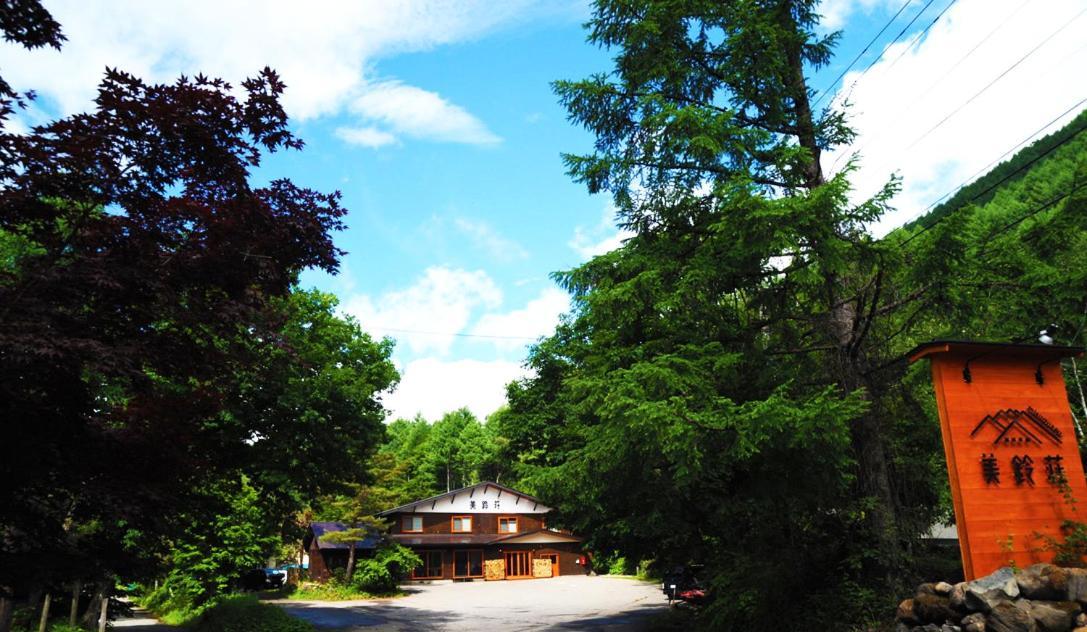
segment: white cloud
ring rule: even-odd
[[[561,315],[570,309],[569,294],[553,287],[548,287],[536,298],[528,302],[525,307],[502,313],[489,313],[482,316],[470,333],[476,335],[496,336],[491,340],[498,348],[511,349],[523,347],[532,341],[524,338],[535,338],[553,333]]]
[[[385,405],[391,412],[390,418],[410,418],[419,413],[429,420],[435,420],[445,413],[466,406],[482,419],[505,404],[505,386],[510,382],[528,375],[528,371],[517,363],[501,360],[489,361],[467,360],[445,361],[434,358],[424,358],[407,363],[401,370],[401,380],[395,392],[386,398]]]
[[[492,258],[506,262],[528,258],[528,252],[519,244],[501,235],[489,224],[483,221],[467,219],[459,216],[453,220],[456,228],[470,239],[476,248],[486,251]]]
[[[616,227],[615,223],[616,209],[614,203],[610,201],[605,207],[600,221],[594,226],[580,226],[575,227],[574,235],[568,244],[582,259],[588,259],[611,251],[621,246],[623,242],[633,236],[633,232]]]
[[[451,334],[462,332],[467,326],[475,310],[481,307],[491,309],[498,307],[502,300],[502,293],[492,279],[482,270],[468,271],[440,266],[435,266],[427,269],[415,283],[406,289],[387,292],[376,298],[366,295],[353,295],[342,302],[343,310],[357,318],[363,328],[380,336],[387,335],[396,339],[414,353],[430,352],[445,356],[449,351],[455,338]]]
[[[343,127],[335,129],[335,135],[342,140],[348,143],[372,148],[377,148],[397,142],[397,137],[391,133],[372,127],[351,128]]]
[[[962,0],[953,5],[917,46],[907,51],[908,43],[897,44],[862,78],[856,71],[844,78],[838,100],[849,94],[851,123],[860,134],[853,147],[824,156],[824,167],[841,166],[849,153],[861,151],[860,170],[853,176],[857,200],[874,194],[896,170],[903,177],[903,190],[894,202],[898,210],[888,215],[874,229],[880,234],[918,215],[929,205],[1083,97],[1078,72],[1087,65],[1087,15],[1070,22],[1083,8],[1082,0],[1054,0],[1022,9],[1023,0]],[[1065,23],[1067,28],[941,125],[941,121]],[[957,62],[991,33],[991,37],[963,62]]]
[[[441,141],[481,145],[498,144],[502,140],[486,128],[484,124],[462,108],[449,102],[437,94],[395,81],[386,81],[367,87],[351,106],[352,110],[367,119],[380,122],[398,134]]]
[[[54,0],[47,4],[68,38],[60,52],[49,49],[27,51],[13,44],[0,45],[0,66],[16,90],[35,89],[65,114],[90,108],[105,67],[117,67],[150,81],[171,82],[179,75],[201,73],[224,78],[236,85],[266,65],[276,68],[288,86],[283,101],[291,117],[303,119],[343,112],[353,101],[377,90],[368,103],[393,130],[424,137],[433,131],[443,138],[466,142],[494,142],[498,139],[467,112],[430,91],[388,82],[373,84],[369,75],[378,59],[399,53],[428,50],[441,45],[475,39],[497,28],[543,15],[557,15],[562,12],[537,0],[507,0],[499,3],[482,0],[312,0],[304,3],[291,0],[187,0],[87,2],[83,0]],[[392,96],[405,113],[381,112],[381,98],[387,104]],[[450,121],[435,120],[436,116],[452,116]]]
[[[870,13],[876,6],[889,4],[888,0],[824,0],[820,5],[818,10],[822,17],[820,26],[827,30],[832,31],[840,29],[851,15],[859,9],[866,13]]]

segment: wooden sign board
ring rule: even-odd
[[[910,362],[923,358],[930,359],[964,569],[967,580],[983,576],[1011,563],[1021,567],[1052,559],[1053,553],[1044,549],[1044,535],[1060,539],[1063,520],[1087,521],[1087,487],[1060,363],[1061,358],[1082,354],[1082,348],[951,341],[939,341],[918,346],[910,355]]]

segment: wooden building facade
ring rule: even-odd
[[[572,534],[547,528],[546,516],[552,509],[531,496],[492,482],[485,482],[397,507],[378,514],[393,522],[389,538],[412,549],[423,559],[423,564],[411,574],[414,580],[464,580],[488,578],[519,579],[587,573],[586,559],[581,550],[583,539]],[[536,560],[548,560],[550,564],[539,564]]]

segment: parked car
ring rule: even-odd
[[[662,583],[662,591],[666,596],[670,604],[677,601],[681,601],[695,605],[699,605],[706,600],[706,592],[698,576],[705,566],[698,564],[692,564],[683,566],[677,566],[670,572],[664,575]]]
[[[252,591],[281,588],[285,584],[286,578],[286,572],[270,568],[255,568],[247,571],[240,577],[239,581],[240,585],[243,590]]]

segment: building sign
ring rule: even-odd
[[[1082,349],[1044,345],[1021,345],[951,341],[923,344],[909,354],[911,362],[923,358],[930,359],[965,575],[968,581],[1013,563],[1021,567],[1051,559],[1053,554],[1043,549],[1045,536],[1060,538],[1063,520],[1087,521],[1087,489],[1060,362],[1062,358],[1081,354]]]

